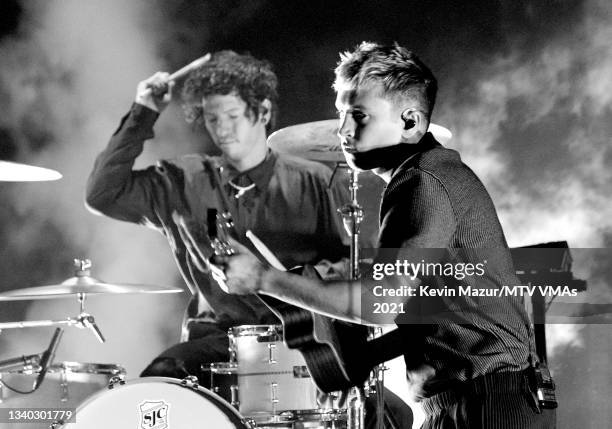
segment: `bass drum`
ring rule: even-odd
[[[225,429],[248,429],[252,427],[238,412],[220,397],[204,388],[191,386],[178,379],[158,377],[148,377],[131,380],[90,397],[85,403],[76,410],[76,422],[57,427],[68,429],[160,429],[164,428],[177,429],[202,429],[206,428]]]

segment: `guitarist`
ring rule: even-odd
[[[495,298],[458,297],[448,290],[458,290],[458,280],[476,290],[495,291],[503,285],[518,284],[503,232],[491,199],[480,180],[461,160],[457,152],[443,147],[427,132],[437,92],[437,82],[429,68],[410,51],[398,45],[383,46],[364,42],[352,52],[342,54],[335,72],[336,107],[340,116],[339,133],[347,162],[355,168],[373,171],[388,183],[381,203],[379,239],[380,251],[373,271],[361,281],[324,281],[299,277],[267,267],[237,243],[238,255],[224,260],[230,292],[241,294],[259,292],[317,312],[351,321],[371,324],[391,322],[393,318],[382,318],[373,311],[372,304],[385,303],[387,309],[395,308],[407,369],[407,377],[416,399],[422,400],[427,416],[423,428],[554,428],[555,412],[538,402],[530,371],[534,348],[527,315],[520,297]],[[422,285],[439,290],[440,296],[429,296],[425,293],[388,294],[381,298],[381,289],[419,292]],[[450,267],[452,272],[423,272],[426,261],[429,267]],[[407,269],[401,262],[422,260],[423,265]],[[471,262],[473,271],[464,270]],[[381,281],[367,283],[368,278]]]
[[[205,314],[210,322],[194,325],[188,342],[178,344],[161,353],[143,372],[141,376],[165,376],[181,378],[189,374],[199,376],[201,384],[206,385],[209,379],[200,372],[201,364],[229,361],[227,330],[233,326],[248,324],[280,324],[274,315],[257,297],[228,295],[220,289],[207,273],[199,270],[189,255],[186,241],[175,221],[178,217],[198,235],[207,223],[209,208],[224,209],[217,187],[226,195],[238,235],[242,237],[248,228],[262,237],[286,267],[328,260],[337,261],[347,253],[341,222],[335,210],[348,201],[348,192],[336,180],[330,188],[331,171],[321,164],[277,153],[267,148],[266,137],[273,128],[277,112],[277,78],[268,62],[230,51],[212,53],[209,60],[191,73],[183,85],[182,96],[187,121],[201,128],[220,151],[220,156],[211,158],[203,154],[186,155],[174,160],[164,160],[144,170],[134,170],[133,166],[146,141],[154,137],[153,126],[172,98],[174,84],[167,73],[159,72],[138,84],[135,101],[106,148],[98,157],[88,182],[86,201],[91,210],[120,220],[147,225],[159,231],[167,238],[178,266],[193,296],[189,315]],[[210,170],[211,163],[222,166],[221,183],[215,183]]]

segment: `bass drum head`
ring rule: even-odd
[[[111,389],[100,392],[90,398],[76,410],[76,423],[68,423],[61,427],[67,429],[191,429],[207,428],[226,429],[248,429],[249,427],[241,415],[220,397],[200,387],[194,388],[183,385],[180,380],[160,377],[148,377],[128,381],[123,385],[116,385]]]

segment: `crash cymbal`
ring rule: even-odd
[[[27,300],[42,299],[65,298],[70,295],[81,294],[124,294],[147,293],[177,293],[183,290],[179,288],[140,284],[112,284],[103,282],[92,277],[85,276],[81,277],[72,277],[59,284],[55,284],[42,286],[19,289],[6,292],[0,293],[0,301],[11,300]]]
[[[0,181],[19,182],[46,181],[53,181],[62,178],[62,175],[57,171],[45,168],[5,161],[0,161]]]
[[[295,125],[284,128],[275,132],[268,137],[268,145],[273,149],[283,153],[287,153],[307,159],[326,162],[344,162],[345,158],[340,145],[340,141],[337,135],[338,129],[338,119],[332,119]],[[444,143],[448,142],[452,137],[452,133],[447,128],[431,123],[429,130],[439,142]]]

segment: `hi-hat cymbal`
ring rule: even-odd
[[[66,298],[70,295],[83,294],[124,294],[147,293],[177,293],[183,290],[179,288],[162,286],[138,284],[112,284],[103,282],[87,275],[70,277],[62,283],[42,286],[19,289],[0,293],[0,301],[17,300],[27,300],[61,298]]]
[[[307,159],[326,162],[345,162],[338,135],[338,119],[332,119],[295,125],[283,128],[275,132],[268,137],[268,144],[271,148],[279,152],[295,155]],[[446,127],[431,123],[428,129],[440,143],[447,143],[452,137],[452,133]]]
[[[53,181],[62,178],[62,175],[57,171],[45,168],[5,161],[0,161],[0,181],[19,182],[44,181]]]

